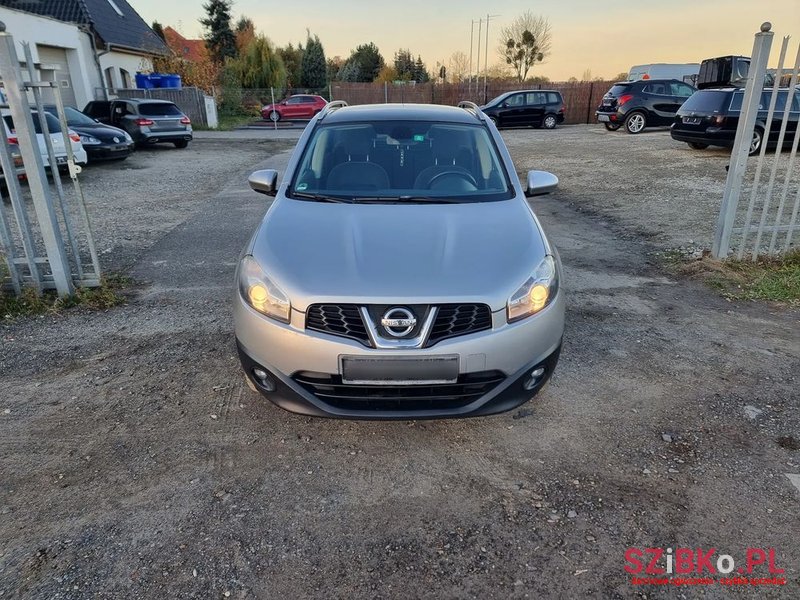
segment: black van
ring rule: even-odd
[[[686,101],[677,113],[671,131],[671,137],[676,140],[686,142],[694,149],[704,149],[710,146],[733,147],[745,90],[737,88],[723,88],[699,90]],[[787,100],[791,96],[791,104],[784,143],[784,147],[790,147],[796,134],[800,115],[800,91],[783,88],[779,90],[767,145],[768,148],[776,148]],[[761,92],[758,114],[750,148],[750,155],[760,152],[766,127],[768,109],[772,95],[772,89],[766,89]]]
[[[499,127],[527,126],[542,127],[549,129],[553,129],[559,124],[563,122],[566,108],[560,92],[552,90],[524,90],[505,93],[495,98],[482,107],[482,111]]]

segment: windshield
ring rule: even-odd
[[[61,128],[58,119],[48,112],[45,111],[48,129],[50,133],[61,133]],[[12,116],[10,115],[4,115],[3,118],[9,130],[12,134],[16,134],[16,130]],[[42,134],[42,130],[40,121],[38,117],[38,113],[33,112],[32,117],[34,128],[36,134]]]
[[[147,103],[139,105],[139,113],[143,116],[182,116],[181,112],[176,105],[167,103]]]
[[[87,116],[76,109],[71,107],[65,107],[65,113],[68,126],[73,127],[85,126],[98,124],[95,120]],[[55,106],[46,106],[44,110],[58,119],[57,110]]]
[[[486,106],[494,106],[498,104],[510,95],[510,92],[506,92],[496,97],[487,103]]]
[[[420,202],[425,201],[456,202],[476,202],[509,199],[512,195],[508,177],[487,129],[479,125],[405,120],[324,125],[317,127],[304,151],[290,189],[292,197],[300,199],[361,201]]]

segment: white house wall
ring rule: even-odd
[[[132,87],[135,87],[135,73],[142,71],[152,71],[152,62],[149,58],[138,55],[130,54],[117,51],[101,52],[100,61],[104,74],[108,68],[112,68],[113,88],[124,88],[121,72],[121,69],[126,70],[130,75]]]
[[[100,78],[93,55],[92,44],[88,35],[80,30],[77,26],[52,19],[6,8],[0,8],[0,19],[6,26],[6,31],[14,37],[20,62],[24,64],[24,51],[21,43],[26,42],[31,43],[31,50],[35,64],[39,63],[37,44],[65,48],[67,60],[78,107],[82,108],[87,102],[94,99],[96,88],[100,87]]]

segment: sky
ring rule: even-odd
[[[640,0],[636,2],[604,2],[600,0],[565,0],[538,4],[524,0],[507,0],[490,4],[476,0],[286,0],[271,2],[260,0],[234,0],[233,19],[245,14],[253,20],[258,31],[265,34],[278,46],[305,41],[307,29],[319,36],[327,57],[340,56],[346,58],[354,46],[374,41],[388,63],[399,48],[408,48],[414,56],[420,55],[432,73],[438,63],[447,64],[451,55],[458,50],[470,55],[470,30],[473,19],[476,39],[479,19],[486,19],[487,8],[495,16],[490,20],[488,61],[490,65],[501,61],[497,50],[499,29],[527,9],[547,18],[552,26],[552,54],[530,74],[542,75],[556,81],[582,76],[587,69],[596,77],[610,79],[634,65],[660,62],[673,63],[694,63],[710,57],[731,54],[751,55],[754,35],[763,21],[772,22],[776,49],[782,36],[794,34],[792,49],[800,38],[800,0]],[[154,20],[173,27],[189,38],[202,36],[203,0],[128,0],[148,23]],[[482,27],[481,69],[484,61],[485,31]],[[476,40],[473,44],[473,54],[478,54]]]

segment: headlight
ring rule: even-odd
[[[239,268],[239,287],[242,298],[255,310],[274,319],[288,323],[290,319],[290,303],[287,295],[269,279],[252,256],[248,255],[242,259]]]
[[[554,257],[547,255],[540,263],[533,274],[509,299],[507,305],[507,319],[509,323],[525,318],[540,311],[551,303],[558,291],[558,276]]]
[[[132,137],[126,132],[124,132],[124,137],[126,141],[131,142],[133,141]]]
[[[80,140],[83,145],[97,145],[102,144],[100,140],[92,136],[84,135],[80,135]]]

